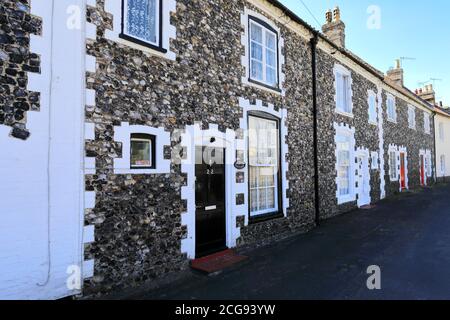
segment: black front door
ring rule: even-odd
[[[196,167],[195,171],[196,179],[195,193],[196,199],[196,254],[197,258],[201,257],[226,249],[226,227],[225,204],[225,150],[222,148],[200,147],[196,147]]]

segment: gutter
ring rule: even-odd
[[[319,33],[315,31],[313,38],[310,39],[311,50],[311,54],[312,60],[311,59],[312,75],[313,115],[313,142],[314,164],[314,182],[315,216],[315,222],[316,226],[320,226],[320,208],[319,185],[319,174],[318,151],[318,133],[317,110],[317,74],[316,51],[318,40]]]

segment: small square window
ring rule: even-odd
[[[156,167],[155,158],[155,136],[144,134],[132,134],[130,144],[130,165],[131,169],[153,169]]]

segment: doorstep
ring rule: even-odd
[[[190,265],[192,269],[207,274],[217,273],[218,272],[231,267],[247,259],[249,257],[236,254],[234,250],[229,249],[204,257],[197,259],[191,261]]]

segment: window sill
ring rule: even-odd
[[[159,46],[153,45],[144,41],[140,40],[122,33],[120,35],[119,33],[119,38],[127,42],[129,42],[142,47],[153,50],[159,53],[166,54],[167,52],[167,50]]]
[[[396,124],[397,124],[397,121],[393,119],[388,118],[388,120],[387,118],[388,122],[390,122]]]
[[[355,118],[354,117],[353,113],[349,113],[338,109],[335,109],[335,113],[351,118]]]
[[[270,213],[261,215],[260,216],[250,217],[249,219],[249,223],[250,225],[255,224],[266,222],[270,220],[276,220],[274,219],[284,218],[284,214],[281,212],[277,211],[277,212]]]
[[[254,80],[250,78],[247,79],[247,84],[251,86],[257,87],[257,88],[269,91],[273,93],[280,94],[282,93],[282,91],[278,86],[274,87],[259,81]]]
[[[369,119],[369,124],[371,125],[378,126],[378,123],[375,121],[370,121]]]

